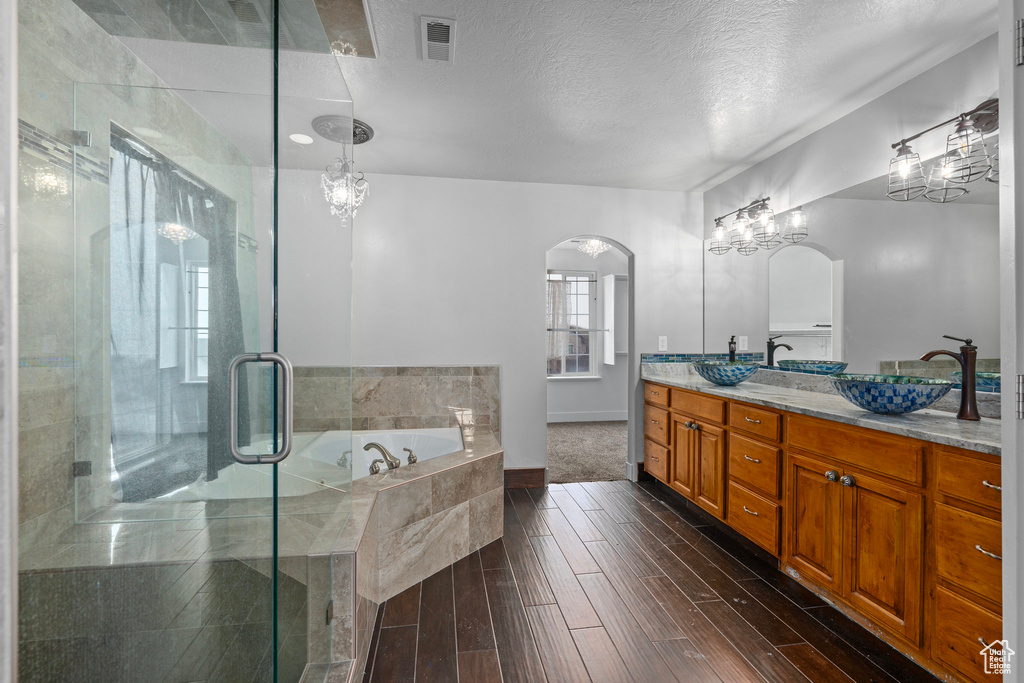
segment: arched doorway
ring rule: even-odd
[[[632,253],[611,239],[593,236],[577,236],[555,245],[546,252],[547,322],[547,462],[549,481],[554,483],[624,479],[630,454],[629,422],[632,373]]]
[[[800,244],[785,247],[773,253],[769,259],[769,336],[782,338],[794,349],[779,357],[809,360],[841,360],[843,356],[842,323],[843,296],[842,281],[843,263],[827,250],[812,244]]]

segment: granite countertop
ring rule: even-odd
[[[840,396],[747,381],[735,386],[721,386],[713,384],[695,375],[658,373],[646,365],[641,372],[642,379],[661,384],[758,405],[877,430],[922,440],[994,455],[1001,456],[1001,420],[984,418],[976,422],[956,419],[951,413],[927,409],[903,415],[879,415],[860,409]]]

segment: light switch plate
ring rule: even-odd
[[[748,336],[738,336],[738,351],[748,351]]]
[[[668,336],[658,336],[658,351],[667,351],[668,347]]]

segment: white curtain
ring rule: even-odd
[[[556,331],[548,331],[548,359],[556,358],[561,359],[565,354],[568,342],[568,334],[567,330],[569,326],[567,284],[564,280],[547,280],[547,329]]]

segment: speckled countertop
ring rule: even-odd
[[[659,368],[657,364],[643,364],[641,375],[643,379],[661,384],[777,409],[863,427],[932,442],[1001,456],[1001,420],[983,418],[977,422],[959,420],[951,413],[927,409],[903,415],[879,415],[862,410],[836,394],[829,394],[747,381],[735,386],[721,386],[710,383],[694,374],[680,372],[681,368]]]

